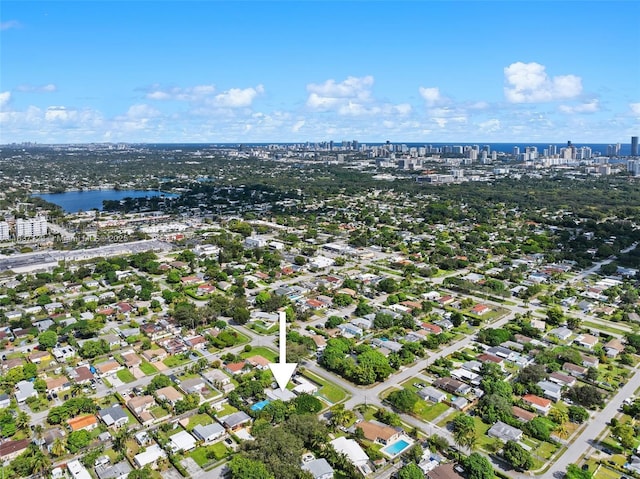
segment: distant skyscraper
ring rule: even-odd
[[[518,146],[514,146],[513,149],[513,154],[516,158],[520,153],[520,148]]]
[[[638,147],[638,136],[632,136],[631,139],[631,156],[638,156],[639,152]]]

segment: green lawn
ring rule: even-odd
[[[622,476],[621,475],[620,473],[606,467],[602,466],[598,468],[597,472],[593,477],[593,479],[618,479]]]
[[[205,467],[206,465],[220,460],[227,456],[228,450],[221,441],[210,446],[200,447],[188,454],[200,467]]]
[[[276,324],[269,327],[262,321],[255,321],[248,326],[253,330],[260,334],[268,335],[274,333],[278,331],[278,325]]]
[[[213,419],[209,415],[205,414],[197,414],[190,417],[187,429],[190,433],[196,425],[201,425],[205,426],[213,423]]]
[[[178,355],[174,355],[167,358],[163,360],[163,362],[167,367],[171,368],[175,367],[180,366],[189,362],[190,361],[187,356]]]
[[[215,412],[216,417],[221,417],[238,412],[238,409],[234,407],[227,403],[226,403],[221,410]]]
[[[318,392],[319,395],[325,398],[330,402],[334,404],[346,400],[347,394],[344,390],[333,383],[320,377],[309,371],[306,370],[301,374],[308,379],[321,386]]]
[[[546,442],[542,442],[538,448],[534,452],[534,454],[545,460],[549,458],[557,449],[557,447],[550,443]]]
[[[623,336],[628,333],[625,331],[612,327],[606,324],[590,322],[591,321],[584,321],[582,326],[593,328],[602,331],[617,334]]]
[[[125,383],[129,383],[135,381],[135,378],[133,374],[127,369],[123,369],[116,372],[117,377],[123,382]]]
[[[266,347],[259,346],[253,348],[248,352],[243,351],[240,355],[241,359],[246,359],[250,357],[258,355],[262,356],[272,362],[276,362],[278,359],[278,353],[273,350]]]
[[[156,373],[157,369],[150,363],[146,361],[143,361],[140,366],[141,371],[147,375],[152,375]]]
[[[433,404],[420,400],[416,405],[414,409],[414,413],[424,420],[430,422],[434,420],[445,412],[450,409],[448,405],[443,402]]]
[[[170,414],[167,410],[160,406],[156,406],[150,410],[150,412],[154,418],[158,419],[169,415]]]

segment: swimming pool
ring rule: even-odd
[[[398,455],[408,448],[413,444],[413,440],[405,436],[403,436],[394,442],[388,445],[381,449],[381,452],[387,455],[387,456],[394,457]]]
[[[261,401],[252,405],[250,409],[254,411],[258,411],[263,409],[264,407],[270,403],[270,400],[265,400]]]

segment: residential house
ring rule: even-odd
[[[444,401],[447,397],[447,395],[441,391],[435,388],[429,386],[418,390],[417,393],[419,396],[425,400],[437,403]]]
[[[591,350],[598,342],[598,338],[590,334],[581,334],[575,338],[574,343],[581,347]]]
[[[588,355],[586,354],[581,354],[582,364],[584,367],[591,368],[589,367],[597,368],[599,364],[599,360],[597,357]]]
[[[131,466],[127,460],[123,460],[113,465],[109,464],[100,465],[95,467],[95,472],[99,479],[127,479],[129,473],[133,470]]]
[[[565,327],[559,327],[554,329],[553,329],[547,333],[553,336],[554,336],[560,340],[565,341],[569,339],[573,333],[569,328]]]
[[[133,462],[138,468],[142,468],[148,465],[152,468],[156,468],[158,464],[158,460],[168,457],[165,452],[158,444],[154,444],[147,447],[143,452],[138,454],[133,457]]]
[[[528,394],[522,397],[523,402],[537,410],[540,414],[546,415],[549,411],[551,407],[552,403],[549,399],[543,398],[533,394]]]
[[[117,361],[113,360],[108,360],[102,363],[95,365],[96,370],[102,376],[112,376],[119,370],[124,368]]]
[[[293,382],[297,385],[293,389],[294,394],[310,394],[312,395],[318,392],[318,386],[310,381],[300,376],[293,377]]]
[[[9,407],[11,402],[10,396],[8,394],[2,393],[4,394],[0,394],[0,409]]]
[[[471,387],[464,383],[460,381],[450,377],[437,378],[433,383],[433,386],[443,390],[451,394],[462,395],[468,393],[471,389]]]
[[[516,418],[520,422],[524,423],[529,422],[538,415],[525,409],[521,408],[517,406],[512,406],[512,413]]]
[[[370,441],[379,443],[385,445],[395,441],[401,435],[401,431],[395,429],[382,423],[375,421],[362,421],[356,425],[356,429],[361,429],[365,438]]]
[[[192,430],[193,434],[200,440],[207,444],[215,441],[222,437],[225,433],[225,429],[220,424],[215,423],[208,425],[204,426],[199,424]]]
[[[149,409],[150,409],[157,405],[153,397],[149,395],[135,397],[127,401],[127,407],[140,419],[143,424],[151,421],[155,418],[149,413]]]
[[[577,377],[581,377],[585,375],[588,369],[588,368],[568,362],[564,362],[562,369],[567,372],[573,376]]]
[[[355,440],[341,436],[329,442],[339,454],[344,454],[352,464],[358,468],[363,473],[369,470],[368,464],[369,462],[369,457]]]
[[[576,378],[573,376],[565,374],[558,372],[554,372],[549,375],[549,380],[563,387],[573,387],[576,383]]]
[[[151,363],[161,361],[167,357],[167,353],[164,349],[158,348],[154,348],[156,349],[151,349],[142,351],[142,355],[145,360]]]
[[[80,366],[73,370],[71,375],[75,382],[79,384],[87,384],[94,380],[94,375],[88,367],[84,366]]]
[[[202,376],[211,383],[214,387],[223,388],[227,385],[231,383],[231,379],[229,376],[219,369],[214,369],[202,373]]]
[[[233,375],[240,374],[241,374],[247,365],[248,364],[244,361],[240,362],[229,363],[224,366],[224,368],[228,373]]]
[[[441,334],[443,330],[440,326],[433,324],[425,322],[421,323],[421,328],[432,334],[437,334],[435,335]]]
[[[463,479],[463,477],[455,471],[453,463],[448,463],[444,464],[441,464],[436,467],[430,471],[426,472],[425,479]]]
[[[50,378],[45,380],[47,387],[47,394],[53,393],[57,393],[70,386],[69,380],[63,376],[58,378]]]
[[[519,441],[524,433],[520,429],[513,427],[501,421],[497,421],[487,432],[487,435],[491,437],[497,438],[504,442],[513,441]]]
[[[238,411],[238,412],[218,418],[217,418],[221,425],[227,429],[231,431],[236,431],[242,428],[251,422],[251,417],[242,411]]]
[[[138,355],[133,351],[129,351],[122,353],[122,357],[124,360],[124,364],[128,369],[132,369],[141,365],[142,361]]]
[[[118,404],[111,407],[102,409],[98,411],[98,415],[107,427],[111,427],[118,428],[125,425],[129,423],[129,417],[124,409]]]
[[[98,421],[95,415],[91,414],[86,414],[88,415],[83,415],[67,420],[67,423],[72,431],[86,430],[89,431],[94,429],[98,427]]]
[[[451,407],[452,407],[457,410],[462,411],[466,410],[469,406],[470,405],[469,401],[465,398],[461,396],[458,396],[451,400],[450,403]]]
[[[185,343],[190,349],[195,350],[202,350],[206,348],[207,340],[201,335],[196,335],[188,337],[183,339]]]
[[[543,390],[543,395],[548,398],[554,401],[557,401],[561,399],[562,388],[560,385],[550,381],[540,381],[536,384]]]
[[[37,350],[39,351],[33,351],[28,357],[29,361],[34,364],[39,364],[42,362],[46,361],[50,361],[53,359],[51,354],[47,351],[41,351]]]
[[[72,479],[93,479],[89,472],[81,463],[78,459],[74,459],[66,464],[68,470]]]
[[[346,337],[359,337],[363,336],[364,332],[362,328],[356,326],[350,323],[339,324],[337,328],[341,331],[342,335]]]
[[[308,471],[313,477],[313,479],[334,479],[334,470],[330,464],[324,458],[320,458],[304,463],[301,467],[304,471]]]
[[[156,342],[170,355],[174,355],[187,351],[187,347],[185,343],[180,339],[173,337],[163,339]]]
[[[0,361],[0,370],[5,371],[7,371],[11,369],[16,367],[21,366],[24,364],[24,360],[21,358],[12,358],[6,360]]]
[[[490,307],[484,304],[477,304],[469,311],[473,314],[478,315],[476,316],[481,316],[489,312],[491,309]]]
[[[22,380],[15,385],[16,390],[15,395],[16,401],[20,404],[25,402],[28,398],[33,397],[37,397],[38,394],[34,387],[32,382]]]
[[[102,339],[106,341],[109,346],[110,350],[116,347],[119,347],[124,344],[121,338],[116,334],[110,333],[112,334],[107,334],[100,337],[100,339]]]
[[[173,334],[171,332],[164,328],[159,324],[153,323],[146,323],[140,326],[140,331],[148,337],[153,341],[156,341],[160,339],[169,337]]]
[[[206,388],[206,384],[203,378],[192,378],[181,381],[179,388],[186,394],[198,393],[199,395]]]
[[[326,343],[327,345],[326,339],[322,336],[317,334],[311,336],[312,340],[315,342],[316,346],[316,351],[318,352],[322,352],[326,347]]]
[[[7,440],[0,444],[0,464],[7,463],[11,461],[24,452],[28,448],[31,443],[31,439],[24,439],[20,440]]]
[[[269,360],[260,355],[257,355],[249,357],[244,361],[251,366],[261,370],[265,370],[268,369],[270,362]]]
[[[60,428],[53,428],[55,429],[50,429],[43,433],[42,439],[38,441],[36,439],[34,442],[41,447],[44,446],[50,454],[52,451],[53,444],[57,439],[61,439],[65,437],[65,431]]]
[[[504,369],[504,359],[494,355],[484,353],[486,354],[482,354],[478,355],[476,359],[482,363],[486,363],[489,362],[497,364],[503,369]]]
[[[617,338],[613,338],[604,345],[604,349],[607,356],[611,358],[615,358],[624,351],[625,347],[621,340]]]
[[[63,362],[73,358],[76,356],[76,352],[74,348],[70,346],[66,346],[62,347],[55,347],[52,349],[52,353],[55,358],[58,362]]]
[[[170,439],[169,446],[173,453],[186,452],[195,449],[197,441],[188,431],[183,430],[169,437],[169,441]]]
[[[450,372],[452,378],[467,382],[474,385],[479,385],[481,380],[481,376],[476,373],[463,368],[457,368]]]
[[[173,407],[175,407],[176,403],[184,398],[184,395],[177,390],[172,386],[167,386],[156,391],[156,397],[160,400],[167,401]]]

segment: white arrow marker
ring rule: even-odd
[[[276,381],[281,390],[285,389],[298,363],[286,363],[286,313],[282,312],[279,312],[279,363],[270,363],[269,366]]]

